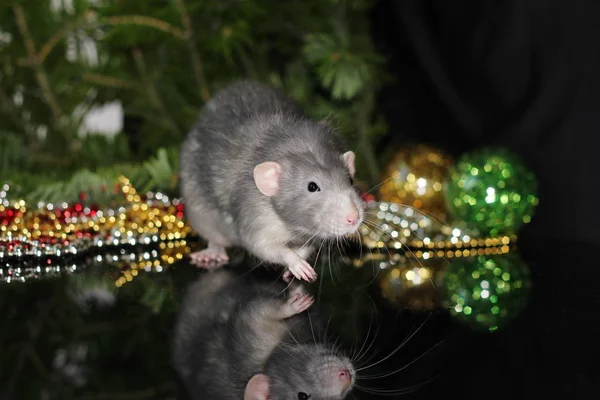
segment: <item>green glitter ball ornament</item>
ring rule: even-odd
[[[482,256],[453,259],[444,275],[443,282],[443,305],[454,317],[478,330],[483,330],[495,331],[520,314],[526,305],[530,287],[530,279],[529,268],[516,253],[512,252],[502,255]]]
[[[529,223],[533,215],[535,207],[538,203],[536,178],[532,172],[526,168],[517,156],[504,149],[496,149],[486,148],[462,156],[452,168],[446,186],[446,200],[448,208],[454,218],[469,223],[474,227],[491,236],[516,233],[523,223]]]

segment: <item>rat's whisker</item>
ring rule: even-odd
[[[365,367],[360,366],[359,364],[357,371],[360,370],[365,370],[370,368],[384,361],[391,356],[401,349],[410,339],[413,336],[411,335],[399,344],[394,351],[383,359],[376,362]],[[361,363],[362,365],[370,363],[372,359],[376,356],[379,351],[377,349],[374,353]],[[414,335],[420,328],[420,327],[412,334]]]
[[[369,388],[365,387],[355,383],[354,387],[363,392],[380,396],[390,396],[406,394],[413,392],[417,390],[430,383],[439,377],[439,375],[437,375],[432,378],[420,383],[406,388],[398,389],[391,389]]]
[[[244,276],[251,273],[253,270],[261,266],[261,265],[266,263],[266,260],[260,260],[259,262],[252,267],[247,271],[242,274],[241,276]]]
[[[317,302],[320,303],[321,296],[322,292],[323,283],[323,279],[320,279],[319,286]],[[322,248],[325,243],[325,240],[321,240],[321,244],[320,245],[315,259],[318,260],[321,253]],[[324,266],[322,266],[320,273],[324,272],[323,271]]]
[[[366,335],[360,350],[359,351],[353,358],[352,356],[352,362],[356,364],[358,364],[363,357],[367,354],[375,342],[381,326],[381,321],[380,319],[375,334],[371,340],[369,346],[365,348],[364,348],[366,344],[369,340],[369,336],[371,331],[372,323],[369,324],[369,327]],[[363,352],[364,349],[364,354]]]
[[[337,249],[338,249],[339,253],[339,254],[343,256],[344,252],[343,254],[342,246],[340,244],[340,238],[336,236],[335,240]]]
[[[324,338],[323,338],[324,340],[327,336],[327,333],[329,325],[331,321],[333,314],[333,312],[331,313],[326,326],[324,332]]]
[[[374,350],[372,354],[367,357],[366,359],[362,360],[362,358],[368,355],[371,348],[375,343],[377,336],[379,333],[380,324],[377,330],[375,333],[375,335],[371,341],[370,345],[366,348],[364,352],[356,361],[357,368],[361,366],[360,365],[369,363],[379,354],[380,350],[376,349]]]
[[[363,258],[363,249],[362,236],[359,234],[357,234],[358,241],[359,247],[359,260]]]
[[[316,344],[317,344],[317,342],[315,336],[314,327],[312,322],[312,318],[311,317],[310,312],[307,312],[307,314],[310,326],[311,332],[313,339],[313,343]]]
[[[398,346],[397,346],[395,350],[382,359],[376,362],[364,367],[358,368],[356,369],[357,373],[359,371],[368,369],[373,367],[383,362],[388,359],[392,356],[404,346],[427,322],[431,316],[431,312],[424,322]]]
[[[371,194],[371,192],[380,186],[389,181],[395,178],[393,175],[392,176],[384,180],[372,187],[367,191],[364,193],[368,194]]]
[[[377,278],[380,271],[380,269],[376,269],[375,263],[371,261],[372,273],[373,278],[366,285],[366,286],[370,286]],[[362,235],[358,234],[359,248],[359,260],[363,260],[363,249],[364,245],[362,241]],[[371,256],[373,256],[373,252],[371,248],[367,247],[367,250]],[[391,259],[391,253],[390,255],[389,250],[386,246],[386,249]]]
[[[335,232],[331,240],[330,241],[331,246],[330,247],[330,251],[334,244],[337,248],[340,255],[342,254],[342,251],[339,244],[340,230],[340,228],[337,223],[333,220],[333,216],[331,215],[330,214],[329,219],[333,221],[332,222],[330,223],[335,223],[336,229],[335,227]],[[329,251],[329,258],[328,262],[330,274],[330,276],[335,288],[335,282],[332,269],[331,260],[331,254]]]
[[[332,283],[335,288],[335,282],[332,271],[331,264],[331,244],[328,248],[328,266],[329,272],[332,282]]]
[[[411,229],[409,233],[424,242],[424,238],[419,235],[415,231]],[[375,227],[376,228],[380,229],[381,232],[388,235],[391,239],[391,235],[384,231],[374,223],[370,221],[371,225],[367,224],[367,226]],[[446,263],[447,265],[451,262],[444,256],[441,257]],[[401,245],[404,246],[413,256],[414,254],[410,248],[405,245]],[[416,256],[415,258],[420,265],[422,268],[423,266]],[[396,244],[396,242],[393,238],[392,241],[393,239]],[[429,278],[430,280],[431,282],[431,278]]]
[[[391,233],[387,232],[380,226],[376,223],[376,222],[368,220],[363,221],[363,222],[366,226],[371,228],[379,232],[384,235],[386,235],[389,239],[395,243],[401,243],[398,239],[391,236]]]
[[[385,372],[380,374],[365,376],[360,376],[360,380],[374,379],[378,379],[390,376],[402,371],[429,353],[443,343],[443,340],[434,345],[429,349],[419,356],[414,359],[410,362],[398,369],[390,372]]]
[[[386,232],[380,227],[375,224],[369,225],[369,221],[365,224],[379,230],[383,235],[387,235],[394,243],[400,243],[400,247],[403,248],[411,254],[413,259],[423,268],[424,268],[424,266],[420,260],[415,254],[413,250],[409,247],[405,245],[401,242],[392,237],[388,232]],[[389,254],[389,250],[387,246],[386,245],[386,250],[388,250],[388,254],[391,258],[391,254]],[[443,259],[448,263],[449,263],[448,259]],[[415,232],[411,231],[416,236],[418,237]],[[432,284],[434,284],[433,283],[430,278],[429,278]]]
[[[438,223],[447,227],[452,227],[448,224],[449,223],[436,215],[426,210],[425,210],[405,204],[401,203],[392,203],[398,206],[400,208],[410,209],[414,211],[415,213],[428,217],[432,219]],[[365,214],[365,219],[372,215],[370,214],[372,213],[367,212]]]
[[[401,248],[404,247],[404,244],[395,238],[392,237],[389,233],[384,231],[381,227],[376,224],[372,222],[368,221],[365,220],[364,224],[378,231],[382,233],[380,234],[386,235],[391,240],[395,243],[399,243]],[[390,250],[387,245],[385,245],[385,249],[390,257],[392,257]]]
[[[368,226],[374,229],[379,230],[382,234],[387,236],[395,243],[400,243],[400,246],[410,253],[413,259],[418,263],[421,268],[425,268],[423,264],[411,248],[405,245],[398,241],[394,238],[387,232],[386,232],[379,226],[375,223],[365,218],[364,222],[366,226]],[[415,236],[421,240],[425,238],[420,237],[417,233],[411,230],[411,234]],[[451,262],[444,256],[441,257],[445,262],[447,265]],[[429,276],[428,279],[433,286],[436,287],[435,282]],[[384,247],[388,250],[389,255],[389,250],[387,246]]]

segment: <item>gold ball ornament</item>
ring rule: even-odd
[[[448,216],[443,188],[453,162],[451,157],[438,149],[427,145],[419,144],[415,145],[408,145],[399,149],[384,168],[381,179],[382,183],[379,189],[379,199],[386,202],[397,203],[416,208],[444,221]]]
[[[441,307],[442,301],[441,282],[442,272],[445,264],[443,259],[439,258],[427,260],[420,260],[410,257],[400,257],[402,259],[379,272],[378,280],[382,297],[386,299],[389,303],[398,308],[411,310],[416,312],[434,310]]]

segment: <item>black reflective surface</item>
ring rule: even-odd
[[[352,399],[395,398],[422,399],[449,395],[466,399],[514,398],[521,399],[550,395],[556,398],[570,398],[592,387],[595,340],[598,330],[598,291],[593,277],[582,274],[584,266],[593,262],[598,249],[566,244],[537,243],[533,238],[522,238],[518,253],[530,269],[531,286],[525,309],[496,331],[476,330],[462,322],[441,306],[431,310],[422,310],[428,303],[413,303],[413,310],[408,309],[406,297],[403,306],[381,297],[381,286],[368,263],[357,269],[333,248],[330,257],[320,257],[317,266],[320,281],[309,286],[317,298],[317,303],[331,319],[329,330],[353,355],[362,354],[359,366],[375,365],[360,371],[358,384],[371,392],[378,390],[379,396],[355,388]],[[78,275],[24,284],[4,284],[0,289],[1,340],[0,399],[186,399],[170,362],[170,341],[173,323],[184,288],[199,274],[205,273],[188,264],[185,259],[158,272],[140,273],[118,289],[113,286],[119,271],[109,264],[88,266],[85,279]],[[241,253],[232,258],[232,264],[242,267],[253,263]],[[256,269],[257,274],[272,278],[278,275]],[[359,254],[347,248],[346,256]],[[411,296],[428,296],[416,291]]]

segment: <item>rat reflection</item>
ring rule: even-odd
[[[335,349],[325,338],[325,328],[315,309],[312,296],[308,294],[302,284],[295,281],[288,285],[247,274],[239,275],[228,269],[205,272],[189,287],[176,324],[174,342],[174,365],[192,399],[299,400],[333,400],[344,399],[353,388],[355,380],[355,370],[349,358]]]

